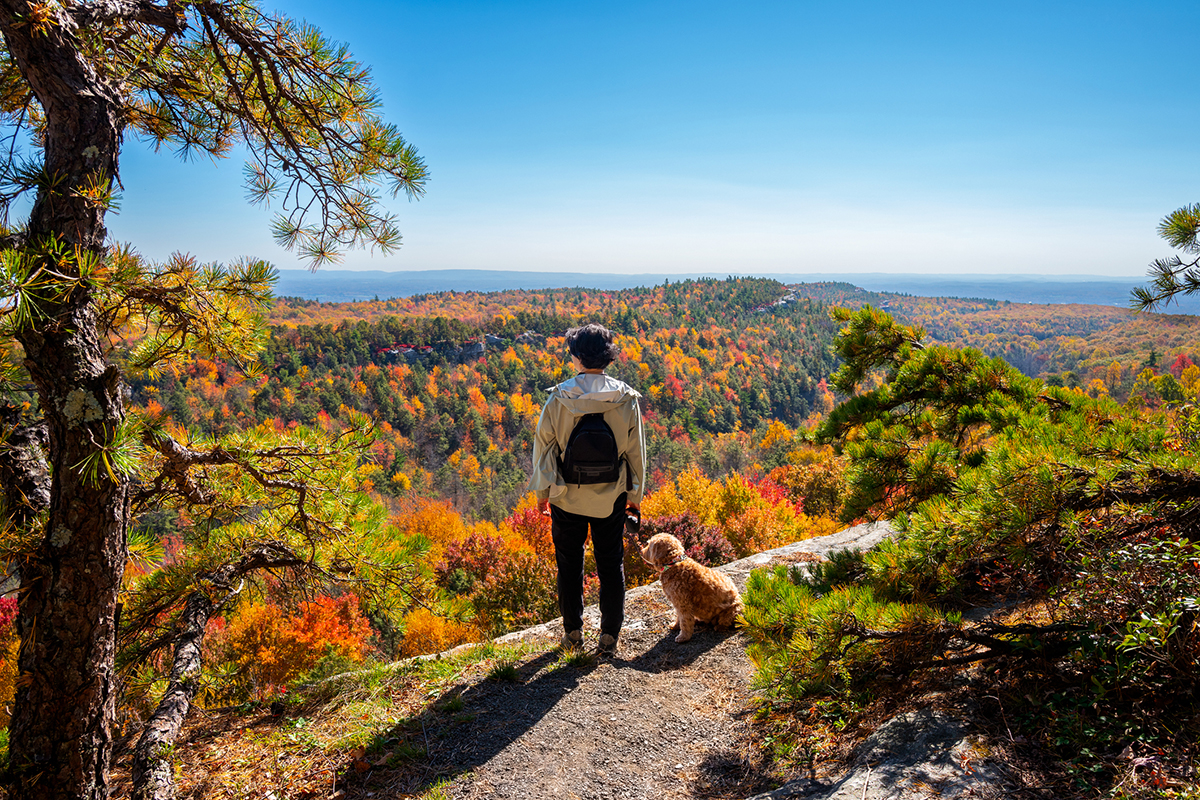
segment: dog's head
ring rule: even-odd
[[[672,535],[664,533],[660,533],[651,537],[641,552],[643,560],[655,568],[661,570],[664,566],[682,559],[686,554],[682,543]]]

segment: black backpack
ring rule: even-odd
[[[597,484],[618,482],[621,459],[613,432],[600,413],[592,413],[581,416],[569,437],[565,451],[559,461],[560,472],[566,484]]]

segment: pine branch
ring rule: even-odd
[[[157,5],[147,0],[91,0],[86,3],[76,3],[68,6],[68,13],[80,28],[97,29],[107,25],[135,22],[162,29],[169,34],[181,33],[187,29],[187,23],[181,6],[174,0],[170,0],[164,5]]]
[[[923,626],[893,630],[877,630],[866,628],[852,615],[848,615],[836,648],[822,655],[821,661],[841,660],[854,646],[870,641],[914,644],[925,650],[933,650],[936,654],[933,658],[908,664],[896,664],[908,672],[945,666],[955,666],[1000,657],[1037,658],[1054,658],[1068,653],[1074,647],[1066,635],[1086,630],[1087,626],[1068,623],[1045,625],[1008,625],[986,622],[972,628],[961,628],[945,623],[935,627]],[[965,652],[965,655],[946,657],[947,652]],[[843,645],[842,638],[849,635],[849,641]]]

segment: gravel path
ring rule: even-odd
[[[692,641],[676,645],[668,628],[673,614],[656,583],[628,593],[625,625],[616,657],[579,665],[563,664],[553,650],[518,665],[518,682],[487,680],[461,688],[462,710],[449,724],[431,715],[424,787],[438,775],[456,775],[442,791],[456,800],[483,798],[573,798],[579,800],[714,797],[748,796],[758,789],[753,767],[745,762],[740,738],[747,725],[736,713],[747,706],[752,670],[739,634],[699,627]],[[821,555],[847,547],[869,548],[891,532],[886,523],[874,523],[764,553],[722,567],[742,588],[751,569],[806,553]],[[510,635],[499,641],[545,640],[555,643],[562,634],[561,622],[555,621]],[[585,613],[586,644],[594,649],[599,616],[594,606]]]

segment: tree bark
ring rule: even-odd
[[[212,615],[237,593],[233,582],[258,569],[307,566],[305,562],[284,545],[276,542],[264,542],[257,545],[235,563],[224,564],[208,572],[187,600],[180,618],[168,688],[147,723],[134,749],[131,767],[132,800],[173,800],[176,788],[173,776],[173,762],[167,753],[177,737],[195,695],[202,666],[202,644],[207,624]]]
[[[38,189],[28,225],[24,254],[65,277],[40,299],[37,319],[18,333],[46,424],[51,475],[48,521],[36,553],[23,565],[18,617],[20,678],[10,730],[10,799],[107,798],[116,692],[114,664],[117,595],[127,556],[129,479],[116,472],[88,480],[79,465],[112,441],[125,415],[120,370],[107,362],[89,288],[79,280],[79,258],[102,258],[105,246],[104,206],[80,191],[96,181],[115,178],[121,133],[117,93],[92,69],[80,48],[73,22],[61,6],[0,0],[0,27],[9,51],[45,112],[44,183]],[[57,246],[62,257],[47,254]]]
[[[169,685],[156,709],[148,721],[134,749],[131,768],[132,800],[171,800],[175,795],[176,787],[173,776],[173,762],[166,752],[175,741],[195,695],[202,665],[201,648],[207,623],[220,604],[211,597],[203,587],[189,596],[180,621],[180,632],[177,636]],[[228,589],[221,594],[228,596]]]

